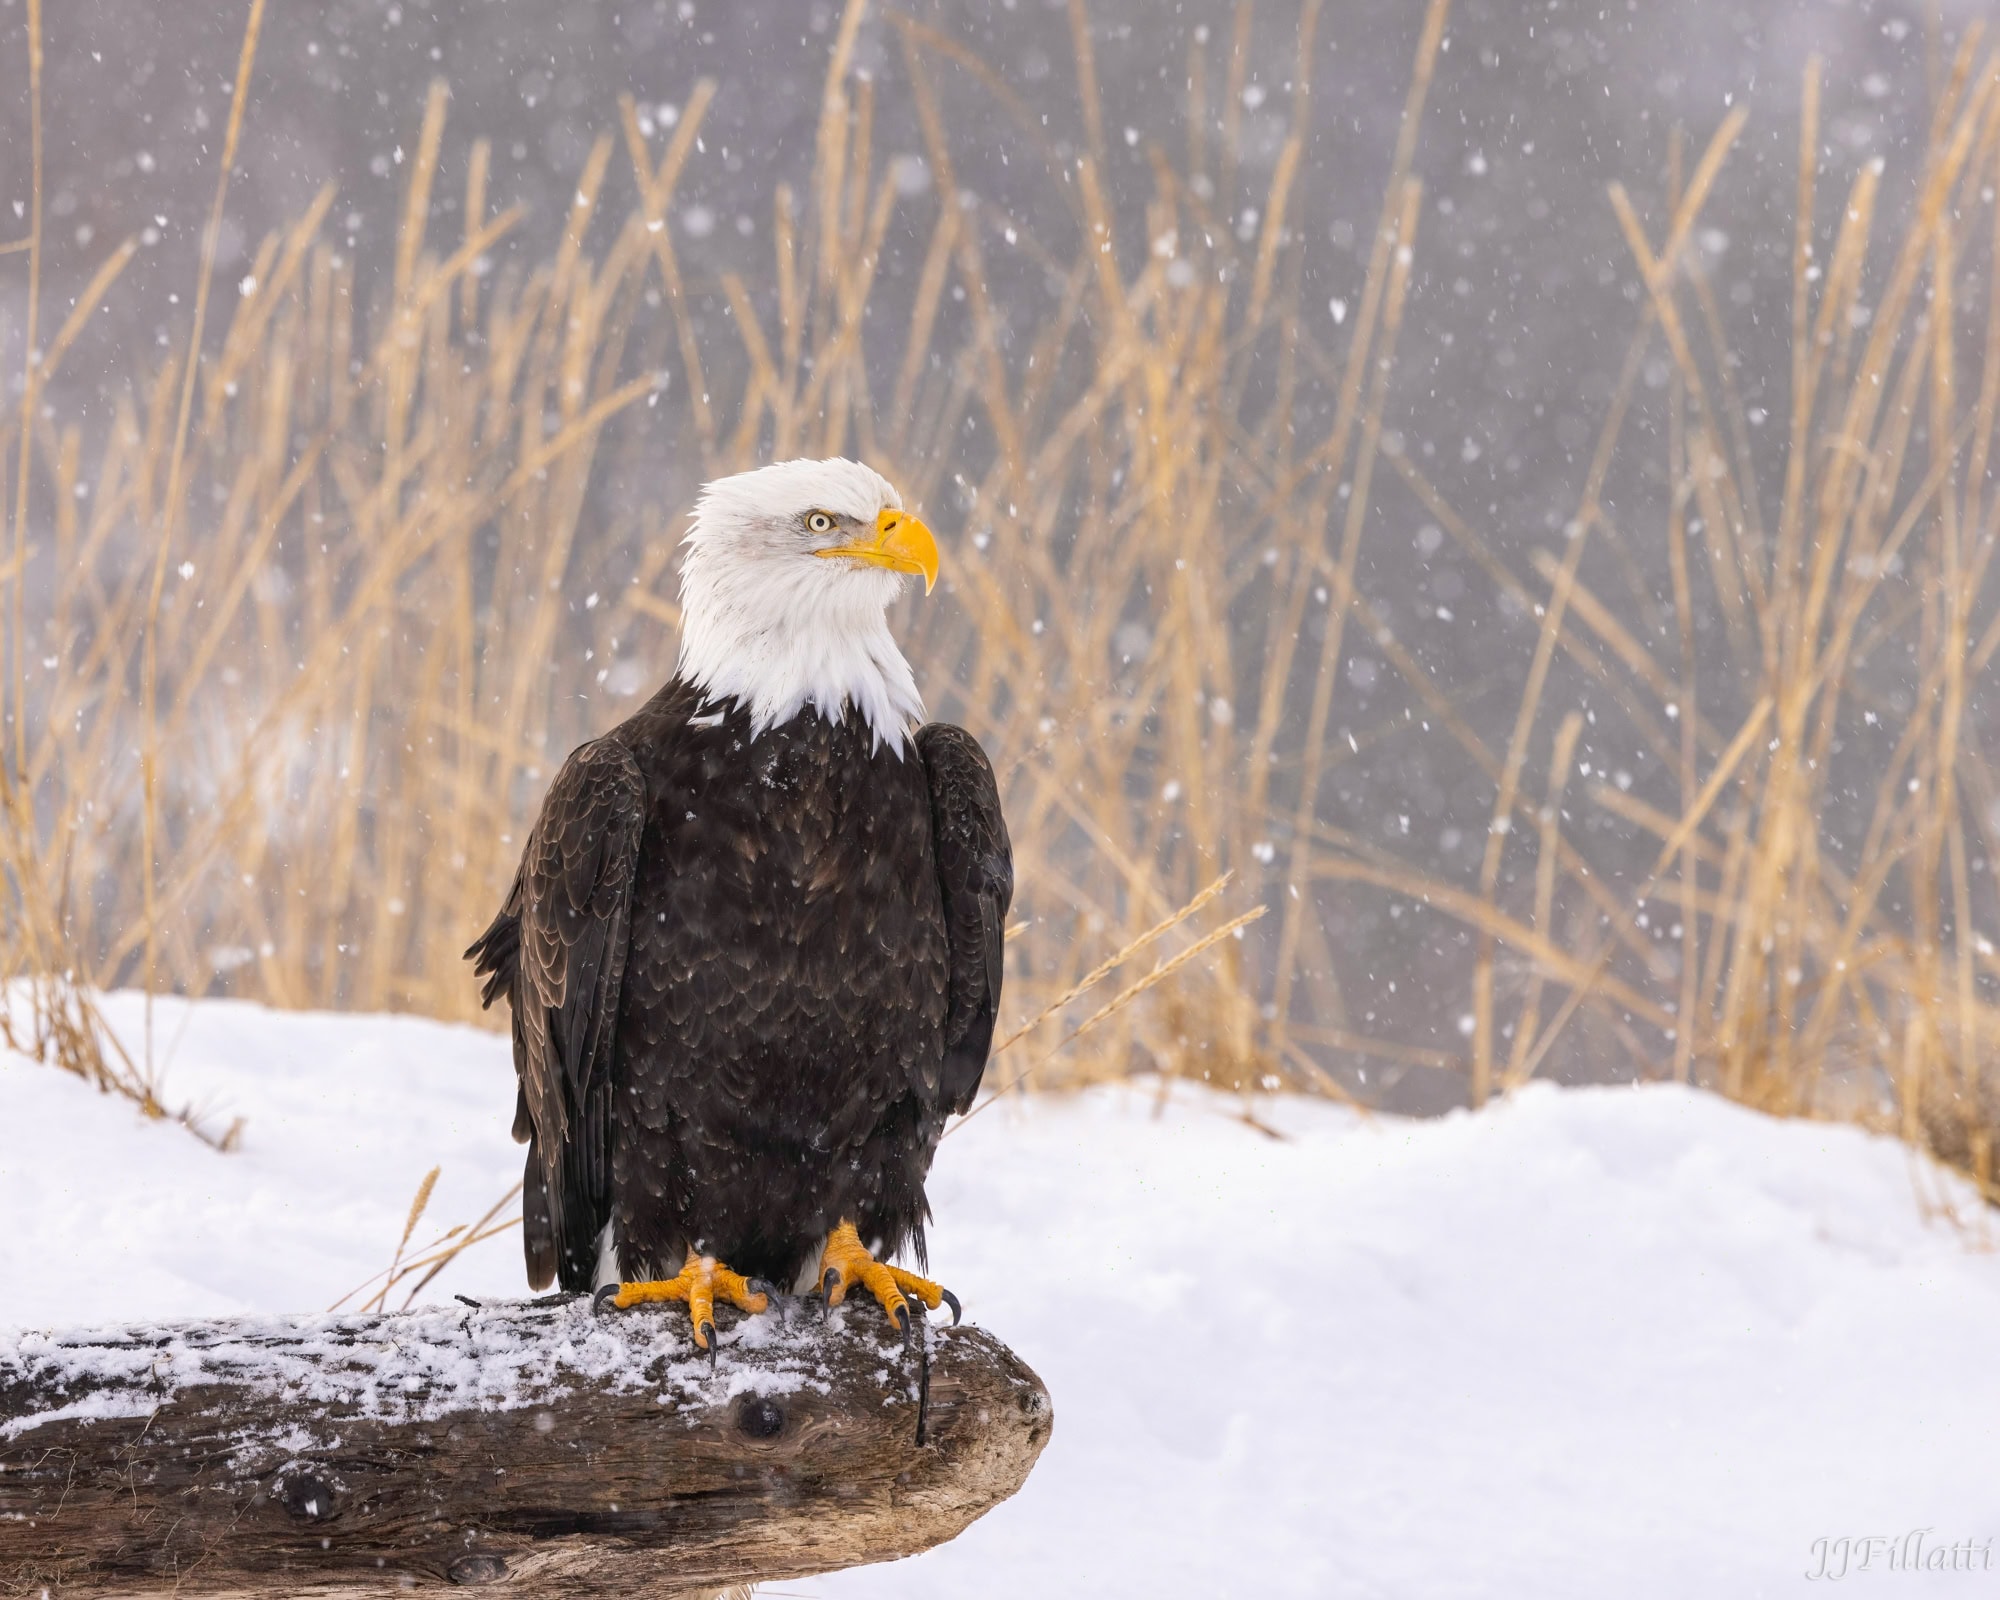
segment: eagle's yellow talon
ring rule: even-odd
[[[850,1286],[858,1284],[870,1292],[899,1331],[908,1331],[910,1313],[905,1295],[913,1296],[932,1312],[949,1300],[953,1304],[956,1321],[957,1302],[936,1283],[901,1268],[876,1261],[861,1242],[852,1222],[842,1222],[828,1239],[821,1261],[820,1281],[829,1307],[841,1304]]]
[[[699,1349],[708,1350],[714,1329],[713,1308],[717,1297],[748,1313],[762,1312],[769,1306],[768,1296],[752,1287],[750,1281],[719,1263],[715,1258],[701,1255],[690,1249],[680,1273],[671,1280],[629,1282],[606,1286],[598,1291],[593,1304],[600,1310],[606,1303],[620,1310],[651,1302],[687,1302],[695,1342]]]
[[[944,1292],[940,1285],[900,1268],[890,1265],[885,1268],[898,1288],[920,1300],[929,1311],[937,1311],[943,1302]]]

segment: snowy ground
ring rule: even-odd
[[[1410,1123],[1295,1101],[1260,1105],[1278,1140],[1235,1120],[1229,1101],[1124,1090],[995,1107],[946,1139],[934,1175],[933,1266],[1045,1378],[1057,1406],[1054,1438],[1026,1489],[952,1544],[921,1559],[763,1591],[821,1597],[1296,1596],[1734,1597],[1814,1590],[1815,1539],[1909,1534],[1993,1549],[1984,1571],[1893,1573],[1898,1591],[1981,1594],[2000,1586],[2000,1258],[1977,1208],[1888,1143],[1845,1128],[1776,1122],[1677,1088],[1563,1091],[1537,1087],[1484,1114]],[[0,1326],[322,1308],[386,1263],[421,1174],[443,1165],[428,1224],[470,1221],[519,1175],[504,1041],[410,1019],[278,1015],[237,1003],[162,1004],[155,1019],[171,1092],[248,1120],[242,1152],[224,1157],[44,1067],[0,1057]],[[470,1251],[430,1292],[519,1293],[518,1237]],[[1923,1220],[1918,1195],[1953,1193],[1967,1226]],[[136,1039],[137,1002],[116,996],[110,1015]]]

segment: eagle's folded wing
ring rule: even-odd
[[[945,1111],[961,1114],[972,1105],[989,1053],[1002,988],[1004,928],[1013,890],[1012,854],[992,768],[977,740],[962,728],[933,722],[922,727],[915,737],[929,780],[936,864],[944,908],[950,963],[942,1090]]]
[[[629,749],[602,738],[574,751],[554,780],[530,836],[505,908],[468,953],[489,978],[484,997],[510,996],[519,1095],[514,1134],[530,1141],[523,1200],[530,1284],[541,1290],[559,1275],[566,1289],[590,1288],[599,1237],[610,1211],[611,1061],[628,943],[628,912],[645,808],[645,784]]]

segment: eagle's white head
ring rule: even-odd
[[[909,666],[888,630],[885,612],[911,575],[922,575],[928,593],[938,573],[938,547],[924,523],[904,511],[896,489],[869,466],[838,458],[780,462],[709,483],[698,499],[684,547],[680,586],[682,625],[678,675],[718,699],[734,699],[751,713],[753,734],[781,724],[811,705],[828,721],[837,721],[848,704],[867,719],[877,743],[886,740],[899,752],[924,710]]]

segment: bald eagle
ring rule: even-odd
[[[883,476],[852,460],[786,461],[707,484],[692,516],[681,567],[682,636],[676,673],[633,717],[572,753],[551,784],[501,911],[470,950],[486,1004],[509,999],[518,1090],[513,1135],[527,1144],[523,1228],[529,1284],[598,1293],[598,1305],[685,1301],[698,1345],[709,1349],[716,1299],[760,1311],[769,1286],[823,1289],[832,1304],[860,1286],[907,1332],[909,1295],[933,1311],[952,1296],[887,1259],[907,1249],[925,1264],[926,1178],[946,1117],[969,1109],[987,1060],[1002,983],[1002,933],[1012,894],[1012,855],[989,760],[963,728],[930,722],[885,614],[911,576],[935,583],[938,546]]]

